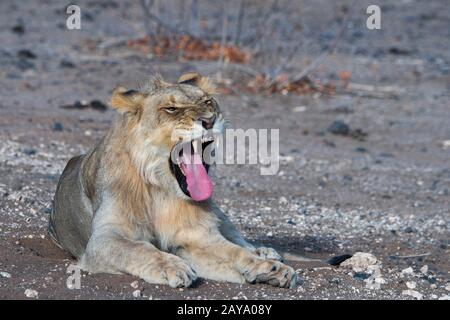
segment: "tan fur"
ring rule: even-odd
[[[139,91],[129,91],[121,87],[114,91],[111,101],[112,106],[119,111],[120,116],[105,137],[88,153],[70,161],[59,182],[55,198],[55,206],[50,218],[50,232],[60,245],[80,259],[80,267],[91,272],[129,273],[152,283],[168,284],[173,287],[189,286],[198,276],[219,281],[244,282],[262,282],[282,287],[292,287],[296,281],[295,270],[277,261],[281,257],[271,248],[256,248],[245,241],[226,216],[212,200],[195,202],[183,193],[169,167],[170,152],[179,141],[173,138],[173,132],[192,133],[197,119],[214,115],[217,119],[213,129],[221,131],[223,127],[223,117],[217,104],[210,95],[214,88],[209,80],[197,74],[182,75],[178,84],[170,84],[160,79],[154,79]]]

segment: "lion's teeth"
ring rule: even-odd
[[[201,141],[197,139],[198,140],[194,140],[192,143],[194,151],[194,153],[198,153],[198,150],[200,150],[201,146],[200,147]]]

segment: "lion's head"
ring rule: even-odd
[[[168,83],[159,78],[155,78],[150,81],[139,90],[128,90],[122,87],[117,88],[112,94],[111,105],[122,114],[122,121],[127,131],[126,136],[125,147],[140,176],[148,183],[155,185],[177,196],[198,201],[206,200],[211,196],[213,188],[208,172],[210,162],[206,159],[210,152],[216,135],[223,133],[224,119],[216,101],[212,96],[214,88],[209,79],[194,73],[189,73],[181,76],[176,84]]]

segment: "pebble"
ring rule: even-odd
[[[412,274],[413,272],[413,271],[412,267],[409,267],[404,269],[400,272],[403,274]]]
[[[442,148],[446,150],[446,149],[450,148],[450,140],[445,140],[441,142],[441,144]]]
[[[340,120],[336,120],[328,127],[327,131],[331,133],[337,135],[348,135],[350,132],[350,127],[344,122]]]
[[[410,289],[415,289],[416,287],[416,282],[412,281],[408,282],[406,282],[406,286]]]
[[[450,291],[450,283],[449,283],[445,286],[445,290]]]
[[[406,290],[402,291],[402,295],[406,295],[416,298],[417,300],[421,300],[423,299],[423,295],[419,292],[414,290],[408,289],[410,290]]]
[[[133,281],[130,285],[132,288],[137,289],[139,285],[139,283],[136,279],[136,281]]]
[[[0,272],[0,276],[4,278],[11,278],[11,274],[7,272]]]
[[[52,130],[55,131],[59,131],[57,132],[63,131],[63,125],[59,122],[54,122],[52,126]]]
[[[428,270],[428,265],[424,265],[420,270],[421,273],[423,274],[427,274]]]
[[[268,233],[267,231],[267,237],[271,238],[272,237],[274,236],[273,232],[269,231]]]
[[[37,298],[38,296],[38,292],[36,290],[30,289],[26,289],[24,293],[26,297],[31,298]]]
[[[140,290],[136,290],[134,291],[133,292],[133,297],[137,298],[141,296],[141,291]]]
[[[450,300],[450,295],[444,295],[442,296],[437,300]]]

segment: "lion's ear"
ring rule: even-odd
[[[122,87],[117,87],[113,92],[111,100],[111,106],[119,112],[122,113],[137,113],[139,109],[142,105],[145,95],[135,90],[128,90]]]
[[[186,73],[180,76],[178,80],[178,83],[181,84],[186,84],[195,85],[197,86],[201,78],[202,78],[201,75],[195,72],[189,72],[191,73]]]
[[[180,84],[186,84],[193,85],[198,87],[206,93],[209,94],[214,94],[216,91],[216,87],[208,77],[204,77],[199,74],[195,72],[189,72],[191,73],[186,73],[180,76],[178,80],[179,85]]]

